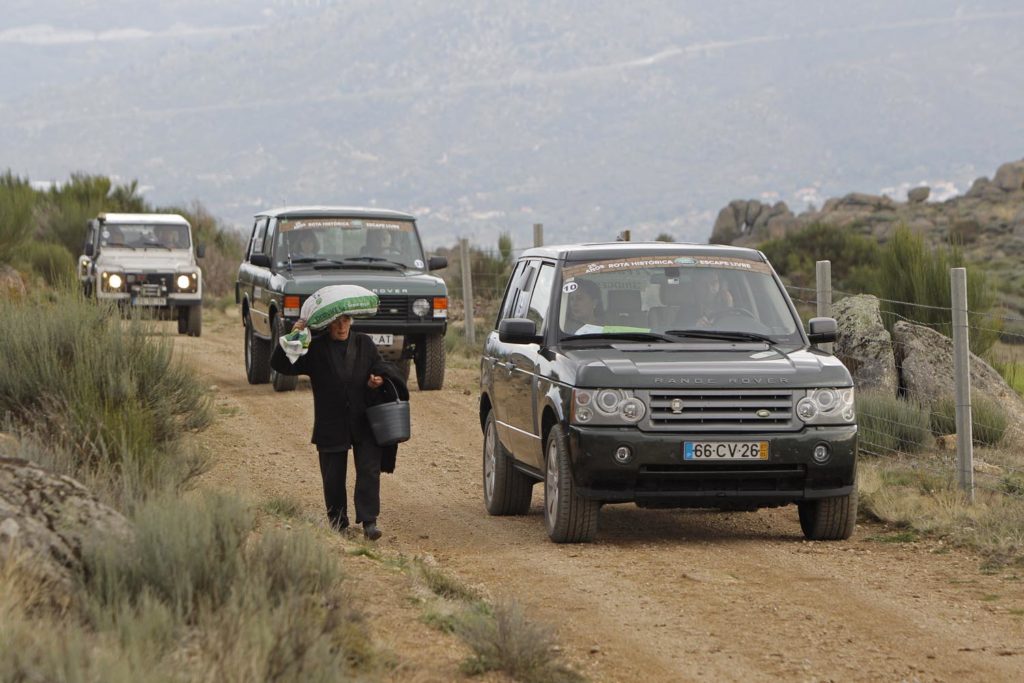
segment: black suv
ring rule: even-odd
[[[761,251],[725,246],[619,242],[534,248],[521,255],[509,280],[494,331],[488,335],[481,364],[480,423],[484,433],[483,484],[485,506],[492,515],[526,514],[534,482],[544,481],[544,517],[549,536],[555,542],[582,542],[594,539],[601,504],[633,502],[642,507],[706,507],[747,510],[795,503],[807,539],[847,539],[855,527],[857,436],[852,377],[839,359],[814,345],[835,340],[835,319],[812,318],[807,335],[782,283]]]

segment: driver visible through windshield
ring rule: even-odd
[[[595,335],[642,335],[646,333],[652,337],[713,339],[762,338],[773,343],[802,344],[799,326],[768,264],[736,257],[658,255],[568,263],[563,267],[559,317],[561,338]]]
[[[412,221],[323,217],[284,219],[278,223],[275,241],[274,256],[278,266],[292,265],[354,262],[375,263],[421,270],[425,268],[423,253]]]

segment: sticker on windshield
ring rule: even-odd
[[[570,281],[564,284],[562,289],[563,293],[568,294],[575,292],[579,287],[578,283]]]
[[[582,275],[599,273],[658,268],[677,268],[681,267],[710,268],[725,268],[770,274],[770,268],[767,263],[749,260],[736,257],[691,256],[668,256],[638,256],[574,264],[564,268],[563,273],[567,279]]]
[[[424,267],[424,263],[421,259],[418,259],[414,260],[414,266],[417,268],[422,268]]]

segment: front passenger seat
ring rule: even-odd
[[[646,321],[642,308],[642,299],[640,290],[609,290],[607,294],[607,310],[605,324],[610,326],[643,327]]]
[[[681,324],[681,306],[685,303],[686,291],[681,284],[659,284],[659,296],[662,306],[651,307],[649,314],[649,325],[652,330],[663,331],[674,329],[680,329],[687,326]]]

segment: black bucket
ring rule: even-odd
[[[395,393],[395,400],[372,406],[367,408],[366,413],[372,431],[376,441],[380,446],[389,446],[408,441],[411,433],[411,422],[408,402],[399,400],[397,389],[389,378],[389,380]]]

